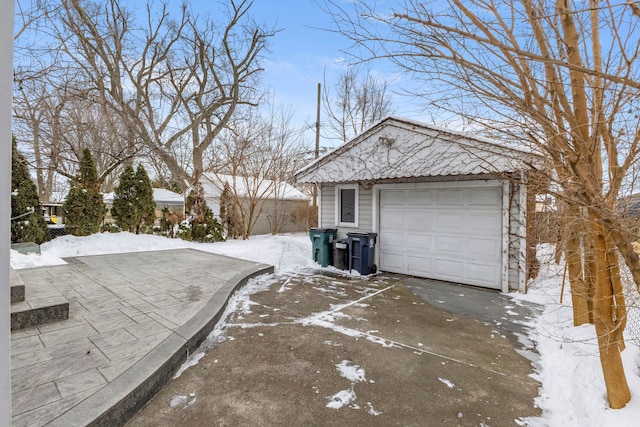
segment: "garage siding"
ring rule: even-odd
[[[348,232],[373,232],[372,207],[372,190],[364,188],[360,185],[359,189],[358,220],[358,228],[353,227],[337,226],[337,219],[335,215],[335,193],[336,185],[332,184],[321,184],[321,217],[320,228],[338,228],[338,238],[345,238]]]
[[[335,186],[331,184],[321,184],[320,189],[320,194],[319,196],[321,201],[320,208],[320,213],[319,228],[332,228],[336,227],[335,214]]]
[[[321,206],[320,223],[319,228],[338,228],[338,238],[345,238],[348,232],[379,232],[373,229],[373,190],[359,186],[359,199],[358,228],[338,227],[335,215],[335,192],[336,184],[330,183],[323,183],[320,187]],[[518,290],[523,267],[521,263],[520,253],[521,247],[520,225],[519,184],[511,182],[509,186],[509,218],[508,257],[509,261],[508,268],[508,282],[510,290]]]

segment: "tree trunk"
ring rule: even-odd
[[[541,232],[540,224],[538,223],[539,219],[536,214],[536,198],[537,192],[527,190],[526,204],[527,219],[526,224],[526,245],[527,279],[535,279],[539,273],[540,267],[540,263],[537,257],[537,247],[540,242]]]
[[[581,217],[579,209],[569,205],[566,210],[566,220],[565,224],[568,229],[566,245],[566,252],[567,266],[570,284],[573,310],[574,326],[578,326],[587,323],[593,323],[590,305],[591,295],[587,282],[585,281],[583,259],[583,246],[581,243],[581,226],[584,222]]]
[[[620,319],[621,310],[624,310],[624,296],[616,294],[615,278],[612,277],[611,263],[614,259],[607,255],[614,252],[615,248],[608,245],[599,215],[591,210],[589,217],[594,240],[595,280],[595,290],[593,304],[593,314],[600,354],[600,359],[607,391],[608,400],[611,408],[615,409],[624,408],[631,398],[623,367],[620,352],[624,345],[620,328],[624,326],[623,322],[624,314]]]
[[[613,315],[613,321],[616,323],[617,327],[614,333],[614,340],[619,343],[620,351],[624,350],[625,344],[623,334],[626,327],[627,320],[626,311],[626,307],[622,283],[620,275],[620,271],[618,253],[615,243],[611,237],[607,236],[606,240],[607,248],[607,264],[612,286],[614,310]]]

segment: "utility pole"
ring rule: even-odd
[[[317,88],[317,112],[316,129],[315,152],[315,159],[319,159],[320,141],[320,118],[321,96],[321,83],[318,83]],[[317,184],[314,184],[313,193],[313,202],[312,206],[315,210],[318,206],[317,202],[318,192]],[[318,219],[319,217],[319,211],[318,213]]]

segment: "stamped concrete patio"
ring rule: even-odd
[[[59,300],[62,295],[69,303],[69,320],[12,331],[12,426],[56,426],[117,425],[138,408],[169,379],[191,351],[203,340],[216,323],[230,295],[251,277],[274,271],[272,266],[189,249],[173,250],[66,258],[67,265],[18,270],[18,275],[24,283],[27,297],[41,284],[47,284],[53,299]]]

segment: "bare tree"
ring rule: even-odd
[[[338,138],[341,142],[345,142],[358,135],[385,117],[391,114],[393,110],[388,82],[383,78],[378,78],[367,68],[363,73],[361,67],[349,66],[340,76],[334,88],[335,92],[331,93],[325,82],[322,98],[324,109],[328,117],[328,130],[330,138]]]
[[[156,7],[150,2],[142,19],[118,0],[99,2],[84,0],[63,0],[59,8],[47,14],[47,32],[58,44],[48,51],[49,58],[65,64],[76,75],[78,94],[107,113],[118,118],[121,138],[137,145],[141,144],[165,165],[173,180],[183,188],[204,170],[204,153],[231,118],[239,105],[257,105],[261,97],[259,77],[261,72],[260,61],[269,40],[275,33],[256,24],[249,15],[252,0],[238,0],[222,3],[221,23],[192,15],[185,2],[174,20],[165,1]],[[188,159],[183,158],[187,149]]]
[[[41,73],[37,78],[24,73],[18,73],[21,78],[16,81],[17,89],[13,104],[15,130],[22,145],[27,146],[36,175],[40,198],[44,201],[50,201],[59,177],[74,179],[84,148],[89,148],[94,156],[102,190],[111,191],[115,179],[121,170],[123,164],[132,162],[134,156],[139,155],[142,145],[126,139],[128,135],[117,115],[112,110],[106,109],[101,105],[90,102],[70,86],[73,76],[61,73],[56,77]]]
[[[622,333],[626,323],[625,304],[619,272],[619,253],[631,270],[636,286],[640,286],[640,264],[631,244],[632,234],[626,230],[615,210],[619,195],[639,154],[640,126],[638,105],[640,97],[640,22],[634,2],[595,1],[579,2],[568,0],[544,1],[523,0],[517,1],[449,0],[433,4],[409,0],[392,10],[377,10],[365,1],[357,1],[346,9],[332,0],[329,4],[341,32],[354,42],[353,53],[361,59],[387,58],[422,83],[423,95],[433,107],[458,113],[507,137],[530,145],[547,156],[554,169],[551,188],[557,188],[556,196],[565,206],[565,225],[570,231],[565,243],[572,289],[576,323],[591,321],[595,324],[609,403],[612,408],[623,408],[631,398],[619,355],[624,345]]]
[[[278,206],[284,196],[285,184],[292,182],[293,173],[303,164],[305,147],[302,138],[303,131],[296,131],[292,124],[292,112],[285,109],[269,109],[261,113],[257,111],[249,111],[242,117],[230,121],[228,129],[219,135],[214,148],[210,151],[211,159],[211,167],[208,173],[222,186],[227,184],[230,198],[234,206],[225,209],[235,211],[240,221],[241,235],[245,240],[251,233],[268,200],[273,200],[274,206],[273,216],[270,220],[272,225],[272,232],[278,232],[278,227],[286,216],[283,206]]]

